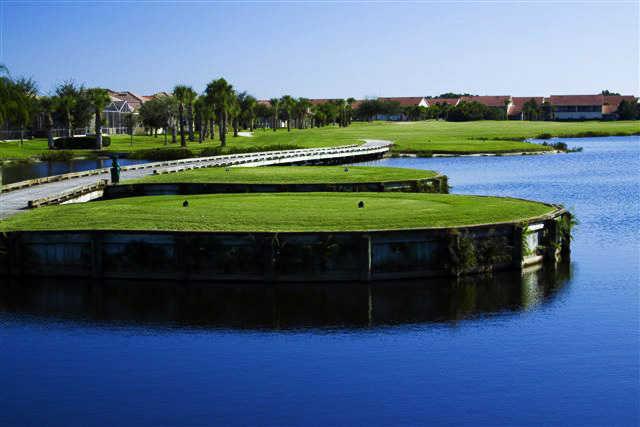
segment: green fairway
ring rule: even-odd
[[[274,232],[297,231],[347,231],[460,226],[509,221],[519,221],[551,212],[555,208],[540,203],[506,198],[437,194],[411,193],[281,193],[277,194],[239,194],[184,196],[151,196],[47,207],[16,215],[0,223],[0,231],[31,230],[136,230]],[[360,200],[366,204],[364,208],[357,207]],[[185,199],[189,201],[189,207],[182,207]]]
[[[443,153],[450,154],[494,153],[548,150],[550,148],[519,141],[518,139],[533,138],[544,133],[556,136],[604,135],[628,135],[640,133],[640,121],[580,122],[510,121],[484,121],[466,122],[422,121],[418,122],[391,122],[355,123],[345,128],[331,126],[320,128],[287,131],[283,128],[275,132],[271,130],[256,130],[253,137],[228,137],[228,146],[225,150],[283,145],[305,148],[331,146],[361,143],[363,139],[384,139],[394,141],[393,152],[400,153],[433,154]],[[155,148],[162,149],[179,147],[179,144],[164,144],[164,137],[136,136],[132,145],[128,135],[114,135],[110,146],[103,151],[124,153],[138,150]],[[18,142],[0,142],[0,160],[34,157],[48,151],[45,139],[26,140],[21,147]],[[204,143],[190,142],[187,147],[196,155],[204,148],[219,146],[219,141],[208,140]],[[75,150],[74,155],[93,155],[93,150]]]
[[[372,167],[352,166],[347,168],[332,166],[278,166],[274,167],[237,167],[226,169],[220,167],[192,170],[176,173],[148,176],[134,180],[125,181],[124,184],[137,183],[227,183],[250,184],[318,184],[327,183],[331,184],[398,181],[422,179],[437,176],[436,172],[424,170],[384,167]]]

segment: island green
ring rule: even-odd
[[[251,194],[198,195],[192,196],[149,196],[45,207],[11,217],[0,223],[0,231],[61,230],[144,230],[228,232],[289,232],[386,230],[454,227],[525,220],[552,212],[556,208],[546,204],[518,199],[478,196],[414,193],[256,193]],[[183,206],[185,199],[189,206]]]
[[[424,179],[436,176],[436,172],[425,170],[386,167],[340,166],[275,166],[273,167],[244,167],[222,168],[218,167],[190,170],[174,173],[145,176],[139,179],[122,181],[126,184],[139,183],[219,183],[250,184],[333,184],[400,181]]]

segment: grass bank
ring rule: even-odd
[[[438,175],[432,171],[412,169],[383,167],[371,167],[353,166],[348,168],[331,166],[276,166],[255,168],[236,167],[227,169],[219,168],[212,168],[200,169],[168,174],[146,176],[139,179],[124,181],[125,184],[138,183],[223,183],[246,184],[321,184],[325,183],[332,184],[399,181],[429,178]]]
[[[459,123],[439,121],[423,121],[419,122],[388,122],[354,123],[348,128],[330,127],[290,131],[281,128],[276,132],[269,130],[257,130],[252,137],[228,137],[228,147],[218,152],[227,153],[242,150],[279,146],[307,148],[354,144],[366,139],[386,139],[394,142],[393,153],[411,153],[420,155],[443,154],[506,153],[528,151],[543,151],[551,148],[523,142],[523,140],[540,136],[554,137],[628,135],[640,133],[640,121],[580,122],[479,121]],[[110,146],[100,153],[107,154],[112,152],[125,153],[154,149],[161,150],[175,149],[179,144],[164,144],[164,137],[136,136],[132,145],[128,135],[113,135]],[[26,141],[21,147],[17,141],[6,142],[0,141],[0,160],[36,157],[48,152],[45,138]],[[193,155],[199,155],[204,150],[219,146],[219,140],[209,140],[201,144],[193,141],[187,145]],[[95,156],[97,152],[90,150],[73,150],[73,156]]]
[[[552,212],[553,208],[540,203],[506,198],[418,193],[295,193],[201,195],[195,196],[152,196],[46,207],[15,216],[0,222],[0,231],[35,230],[149,230],[182,231],[272,232],[299,231],[351,231],[462,226],[496,222],[519,221]],[[182,207],[185,199],[189,201],[189,207]],[[365,208],[357,207],[360,201],[364,202]]]

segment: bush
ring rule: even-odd
[[[39,160],[44,161],[62,161],[66,162],[71,160],[74,156],[73,152],[69,151],[50,151],[42,153],[38,156]]]
[[[83,136],[81,137],[67,137],[59,138],[54,140],[54,149],[94,149],[96,145],[96,136]],[[111,140],[109,136],[102,136],[102,143],[103,147],[107,147],[111,144]]]
[[[552,134],[548,133],[541,133],[543,134],[539,134],[536,138],[537,139],[547,140],[552,138],[553,136]]]

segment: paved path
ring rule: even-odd
[[[236,155],[218,156],[203,158],[187,159],[167,165],[167,162],[159,162],[142,165],[146,168],[124,167],[121,174],[121,180],[138,178],[158,172],[175,171],[197,167],[236,166],[264,166],[278,164],[284,164],[344,157],[362,156],[387,152],[392,142],[383,140],[364,140],[366,142],[361,145],[266,152]],[[40,184],[0,194],[0,218],[4,218],[17,213],[26,208],[29,201],[56,195],[78,187],[86,186],[109,178],[109,173],[105,173]]]

